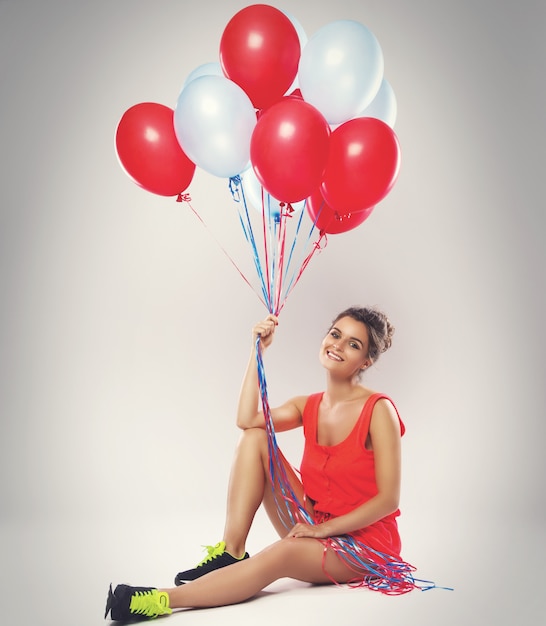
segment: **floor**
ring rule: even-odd
[[[176,516],[151,514],[136,510],[96,517],[72,515],[61,519],[42,519],[5,522],[1,525],[2,587],[5,593],[1,620],[2,626],[92,626],[111,623],[103,619],[106,591],[110,582],[139,585],[170,586],[174,573],[199,561],[203,557],[201,544],[217,542],[217,521],[213,515],[195,515],[183,522]],[[454,588],[453,592],[439,589],[392,597],[365,590],[331,586],[315,587],[285,579],[276,582],[252,600],[240,605],[202,610],[184,610],[167,618],[172,625],[197,626],[214,622],[226,624],[297,625],[330,626],[342,621],[345,626],[410,624],[430,626],[440,623],[444,626],[506,624],[536,624],[539,615],[544,615],[544,602],[540,594],[540,582],[529,573],[541,565],[530,555],[519,556],[529,560],[526,573],[516,564],[516,577],[508,578],[510,566],[507,555],[503,572],[482,552],[468,569],[464,565],[466,552],[459,539],[443,552],[427,546],[424,536],[421,543],[411,542],[411,557],[419,557],[421,565],[417,575]],[[248,549],[254,551],[274,538],[264,519],[258,517]],[[529,545],[529,533],[536,533],[537,546],[544,545],[543,529],[530,527],[525,534],[525,543]],[[494,531],[489,539],[496,540]]]

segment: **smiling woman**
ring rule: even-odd
[[[271,314],[253,327],[252,350],[241,388],[236,423],[243,430],[231,469],[223,540],[209,547],[207,557],[195,567],[176,574],[174,588],[166,589],[120,585],[109,591],[106,610],[114,620],[125,620],[137,616],[153,617],[171,613],[174,608],[207,607],[232,604],[251,598],[274,581],[285,577],[316,584],[333,583],[360,586],[390,594],[401,594],[424,586],[412,576],[414,568],[400,558],[401,544],[397,523],[401,476],[401,437],[406,429],[391,398],[359,384],[360,375],[390,347],[394,328],[385,314],[372,308],[352,307],[340,313],[334,320],[320,346],[319,359],[326,372],[326,388],[323,392],[292,398],[277,408],[270,408],[263,403],[260,411],[260,365],[262,352],[271,345],[278,325],[278,318]],[[275,481],[272,458],[275,452],[268,437],[269,420],[277,432],[303,427],[305,443],[299,475],[283,455],[279,456],[287,488]],[[251,557],[246,550],[246,541],[255,515],[261,503],[281,539]],[[295,507],[288,516],[280,504],[286,501],[288,491]]]

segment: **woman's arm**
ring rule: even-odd
[[[394,407],[388,400],[382,399],[375,404],[370,425],[370,434],[374,455],[375,472],[378,491],[377,495],[347,514],[326,521],[317,525],[298,524],[288,533],[295,537],[312,537],[323,538],[344,534],[370,525],[397,510],[399,505],[401,473],[401,440],[400,423]]]
[[[260,344],[263,352],[271,345],[278,322],[274,315],[268,315],[266,319],[255,325],[252,331],[252,344],[251,351],[240,391],[236,422],[238,427],[244,430],[250,428],[265,428],[265,419],[262,411],[256,358],[256,340],[260,336]],[[271,417],[276,431],[281,432],[301,425],[301,414],[305,401],[305,397],[299,397],[288,401],[279,407],[271,410]]]

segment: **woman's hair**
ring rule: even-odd
[[[380,354],[389,349],[392,343],[392,339],[395,329],[385,314],[377,309],[372,307],[360,307],[352,306],[338,314],[332,322],[332,326],[340,319],[344,317],[349,317],[365,325],[368,332],[368,357],[374,362],[379,358]]]

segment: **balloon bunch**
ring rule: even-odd
[[[188,200],[190,194],[184,194],[192,182],[197,167],[214,176],[228,180],[233,200],[237,202],[240,224],[250,249],[259,284],[258,295],[269,311],[278,314],[314,253],[325,248],[327,236],[347,232],[363,223],[394,186],[400,167],[400,146],[393,128],[397,113],[394,92],[384,76],[384,58],[376,36],[365,26],[349,19],[331,22],[308,38],[300,23],[292,15],[266,4],[257,4],[244,7],[229,20],[221,35],[218,61],[198,65],[185,79],[174,109],[152,102],[136,104],[123,114],[116,129],[116,149],[120,164],[133,181],[151,193]]]

